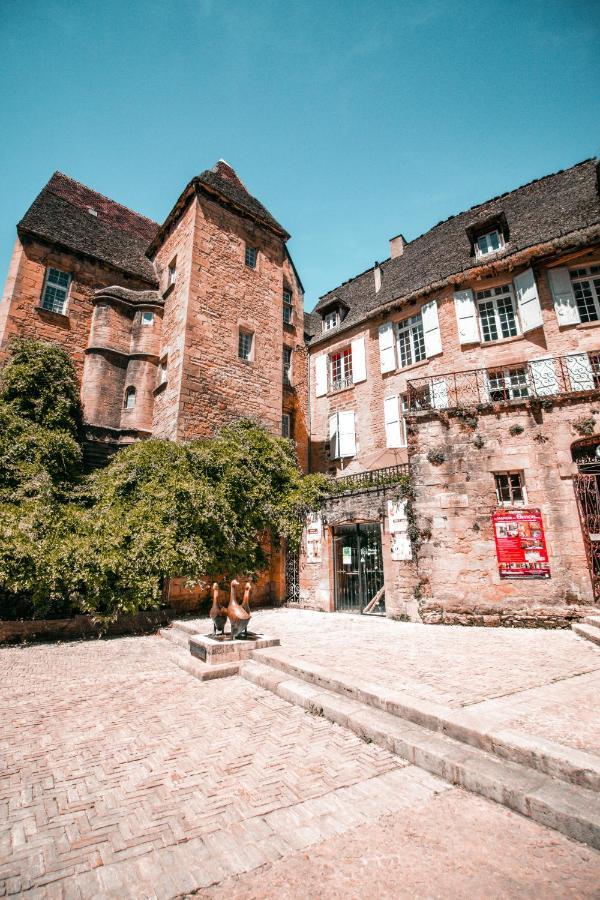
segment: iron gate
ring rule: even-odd
[[[580,473],[573,478],[585,546],[595,601],[600,600],[600,490],[598,481],[600,474],[594,473]]]
[[[334,529],[333,542],[335,586],[335,610],[340,611],[349,611],[385,615],[384,577],[381,544],[381,529],[378,523],[360,524],[339,526]]]
[[[298,603],[300,599],[299,570],[299,551],[288,546],[285,553],[285,603]]]

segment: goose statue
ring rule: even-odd
[[[247,631],[247,627],[251,616],[250,612],[245,610],[237,601],[236,596],[239,583],[235,578],[231,583],[230,596],[229,604],[227,608],[227,616],[230,622],[231,634],[231,639],[234,640]]]
[[[212,596],[213,600],[210,615],[213,621],[215,635],[219,633],[224,634],[225,625],[228,617],[227,613],[228,609],[221,597],[218,582],[212,584]]]

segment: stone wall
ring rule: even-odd
[[[335,609],[333,536],[336,525],[374,522],[380,524],[384,575],[386,616],[393,618],[418,619],[418,605],[414,597],[418,581],[414,560],[392,560],[391,549],[391,537],[387,512],[388,500],[396,501],[400,495],[397,488],[388,487],[344,494],[326,501],[321,511],[323,519],[323,532],[320,562],[309,562],[307,551],[307,535],[306,528],[303,536],[300,563],[300,606],[329,612]]]
[[[426,622],[457,622],[467,624],[568,625],[570,621],[595,610],[588,568],[572,480],[577,468],[571,460],[571,444],[581,437],[573,423],[600,414],[600,400],[584,397],[556,398],[551,408],[545,409],[525,401],[509,401],[475,414],[475,427],[446,413],[417,413],[412,420],[409,446],[416,498],[417,525],[426,537],[420,548],[418,566],[421,617]],[[550,562],[551,579],[512,579],[499,577],[491,517],[497,506],[494,472],[522,471],[526,492],[526,506],[541,510]],[[444,461],[438,465],[427,460],[430,450],[440,450]]]
[[[154,631],[169,621],[174,615],[174,609],[143,610],[137,613],[118,617],[114,622],[106,623],[95,621],[92,617],[81,615],[67,619],[14,621],[0,620],[0,644],[18,643],[36,641],[72,640],[95,637],[145,633]]]

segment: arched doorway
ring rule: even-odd
[[[572,460],[577,464],[578,471],[573,480],[592,585],[595,602],[600,601],[600,437],[596,435],[585,438],[571,445]]]

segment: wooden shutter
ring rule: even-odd
[[[566,366],[569,373],[570,386],[572,391],[577,391],[594,390],[595,384],[592,366],[587,353],[579,353],[570,355],[565,357]]]
[[[554,360],[550,357],[544,357],[529,362],[533,382],[534,394],[539,397],[557,394],[559,389]]]
[[[474,299],[474,295],[472,290],[469,289],[461,291],[456,291],[454,294],[455,311],[457,320],[460,345],[480,342],[477,305]]]
[[[554,306],[558,322],[560,326],[576,324],[581,321],[574,294],[570,274],[567,267],[548,268],[547,273],[553,298]]]
[[[444,409],[448,407],[448,391],[445,379],[441,378],[434,378],[430,385],[431,406],[436,409]]]
[[[316,397],[324,396],[327,392],[327,383],[328,375],[327,368],[328,358],[326,354],[321,354],[315,358],[315,393]]]
[[[330,452],[330,458],[335,459],[339,458],[339,439],[338,418],[338,414],[336,413],[329,417],[329,430]]]
[[[352,359],[352,373],[353,383],[357,383],[365,381],[367,377],[366,370],[365,337],[359,337],[352,341],[351,345]]]
[[[392,396],[384,399],[384,419],[386,435],[386,444],[388,448],[398,448],[404,446],[402,438],[402,431],[400,417],[399,396]]]
[[[396,362],[394,342],[394,327],[392,322],[386,322],[379,327],[380,370],[381,368],[381,374],[396,370]]]
[[[543,325],[543,320],[538,292],[534,274],[532,269],[528,268],[522,273],[514,278],[514,285],[523,333],[538,328]]]
[[[340,458],[350,457],[355,456],[356,452],[355,425],[355,415],[353,411],[343,411],[338,413],[339,445],[339,454]]]
[[[442,352],[442,347],[437,305],[435,300],[424,305],[421,310],[424,334],[425,352],[427,358],[434,356]]]

